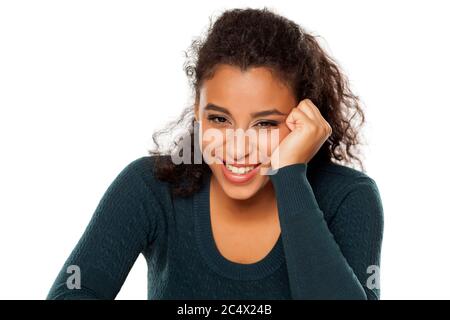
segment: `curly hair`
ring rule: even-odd
[[[363,164],[358,155],[361,142],[359,128],[365,121],[359,97],[350,90],[348,80],[339,67],[337,62],[331,58],[319,44],[316,37],[294,22],[264,7],[263,9],[232,9],[224,11],[213,24],[211,19],[205,37],[194,38],[188,50],[184,52],[187,58],[183,67],[189,81],[195,103],[185,108],[178,119],[169,123],[164,129],[154,132],[152,137],[157,149],[147,151],[155,158],[154,171],[157,178],[170,184],[173,195],[188,196],[199,190],[204,173],[211,168],[204,162],[198,164],[174,164],[167,154],[174,151],[179,152],[182,136],[171,138],[171,146],[164,151],[160,140],[163,136],[172,134],[177,127],[184,128],[191,137],[192,160],[194,152],[194,107],[198,102],[200,89],[204,80],[213,77],[215,69],[220,63],[238,67],[243,71],[252,67],[266,67],[281,81],[290,88],[299,102],[307,97],[318,107],[322,115],[332,128],[332,134],[309,163],[333,162],[341,162],[352,165],[357,161],[364,172]]]

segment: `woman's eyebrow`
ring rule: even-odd
[[[252,113],[251,114],[251,115],[253,118],[266,116],[271,115],[286,115],[286,114],[274,108],[272,109],[266,110],[258,112]]]
[[[285,115],[287,114],[283,113],[277,109],[274,108],[272,109],[256,112],[250,114],[253,118],[266,116],[271,115]],[[216,105],[212,103],[208,103],[204,109],[205,111],[207,110],[211,110],[221,112],[230,116],[232,116],[230,112],[226,108]]]
[[[230,112],[226,108],[216,105],[212,103],[208,103],[204,109],[205,111],[209,110],[221,112],[226,114],[230,116],[232,116]]]

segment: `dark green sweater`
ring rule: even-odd
[[[118,293],[139,254],[143,253],[148,265],[148,299],[380,299],[380,294],[378,277],[383,231],[383,210],[378,188],[374,180],[361,171],[333,163],[323,164],[296,164],[283,167],[274,175],[269,176],[275,190],[282,234],[266,258],[252,264],[241,264],[227,260],[216,247],[211,229],[209,207],[209,186],[211,171],[205,178],[201,190],[189,198],[171,197],[168,183],[157,180],[153,174],[153,156],[144,156],[133,161],[121,171],[103,195],[83,235],[63,266],[48,294],[47,299],[114,299]],[[79,266],[81,288],[69,289],[66,283],[72,272],[67,269],[71,265]]]

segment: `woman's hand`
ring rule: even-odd
[[[291,131],[280,143],[275,149],[270,158],[272,170],[276,170],[285,166],[298,163],[308,163],[318,151],[324,142],[328,139],[332,132],[332,129],[328,122],[323,118],[320,112],[310,99],[304,99],[291,111],[286,120],[286,124]]]

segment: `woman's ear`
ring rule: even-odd
[[[198,110],[198,105],[195,105],[194,108],[194,120],[198,122],[199,121]]]

